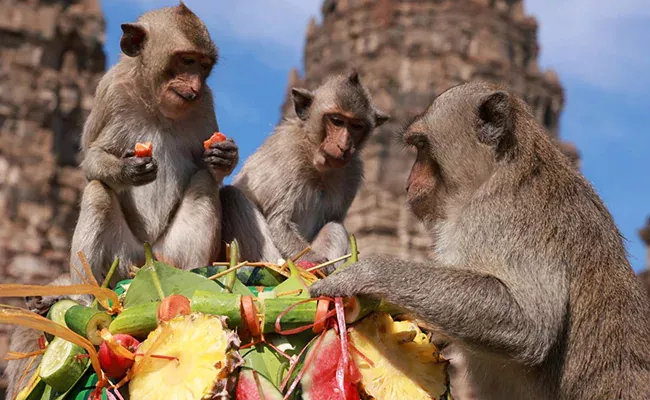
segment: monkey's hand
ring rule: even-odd
[[[381,269],[382,264],[373,261],[373,256],[367,259],[351,265],[316,282],[310,288],[310,293],[312,297],[322,296],[337,297],[350,297],[358,295],[364,295],[376,297],[381,297],[385,296],[389,280],[381,273]]]
[[[222,142],[212,143],[208,149],[204,151],[203,159],[206,164],[217,181],[221,182],[223,178],[231,174],[238,162],[239,158],[239,152],[237,144],[230,138]]]
[[[45,316],[49,310],[52,305],[57,302],[64,298],[61,296],[48,296],[44,297],[40,296],[26,296],[25,301],[26,305],[29,310],[40,315]]]
[[[127,150],[122,157],[122,175],[121,179],[124,184],[135,186],[141,186],[150,183],[156,179],[158,166],[156,160],[151,157],[135,157],[135,150]]]

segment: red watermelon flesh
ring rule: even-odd
[[[238,400],[282,400],[283,397],[280,391],[264,376],[257,371],[249,368],[243,367],[240,372],[236,388],[235,399]]]
[[[360,380],[361,376],[351,357],[349,357],[348,368],[345,374],[344,384],[345,390],[345,397],[341,396],[336,377],[336,373],[341,357],[341,341],[334,330],[330,329],[322,334],[326,336],[322,340],[314,342],[314,346],[308,351],[305,359],[308,364],[300,382],[301,383],[302,395],[303,400],[360,400],[360,396],[355,384]]]

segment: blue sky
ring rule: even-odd
[[[650,2],[642,0],[527,0],[526,11],[536,17],[540,25],[541,66],[555,68],[565,89],[565,108],[561,118],[560,133],[563,138],[576,144],[582,154],[582,171],[593,184],[612,213],[625,238],[632,265],[637,272],[645,266],[645,251],[637,233],[650,213],[650,63],[650,54],[647,40],[650,36]],[[318,17],[321,0],[242,0],[238,1],[186,0],[186,4],[204,19],[220,51],[221,59],[209,82],[215,94],[215,106],[222,132],[237,139],[243,160],[251,154],[272,131],[279,119],[279,109],[285,94],[288,70],[301,66],[305,29],[310,16]],[[134,21],[142,11],[177,3],[169,0],[103,0],[107,26],[106,45],[109,67],[117,61],[119,54],[120,23]]]

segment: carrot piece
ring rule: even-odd
[[[244,317],[251,334],[254,338],[261,336],[261,331],[259,321],[257,315],[257,311],[252,296],[241,296],[241,304]]]
[[[135,156],[138,157],[151,157],[152,155],[152,144],[151,142],[147,142],[145,143],[137,143],[135,146]]]
[[[326,326],[327,319],[325,318],[328,313],[330,302],[330,300],[324,299],[319,299],[317,306],[317,310],[314,319],[313,332],[317,334],[321,332],[325,329],[325,324]]]
[[[204,147],[206,150],[209,149],[212,144],[222,142],[226,140],[226,136],[219,132],[215,132],[208,140],[204,141]]]

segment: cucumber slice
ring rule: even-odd
[[[51,307],[47,314],[47,318],[67,328],[65,321],[65,315],[67,310],[71,307],[78,304],[77,302],[68,299],[64,299],[59,301],[53,305]],[[51,342],[54,336],[48,333],[45,333],[48,342]]]
[[[113,320],[108,328],[111,334],[116,334],[120,333],[127,334],[139,339],[146,338],[149,333],[156,329],[157,325],[157,308],[160,302],[152,302],[135,305],[125,310],[121,313]]]
[[[77,358],[77,356],[87,354],[85,350],[81,347],[56,336],[46,349],[40,365],[40,377],[44,382],[58,392],[66,392],[73,386],[84,373],[90,361],[88,358]]]
[[[108,328],[112,321],[112,317],[105,312],[92,308],[79,305],[74,305],[67,310],[65,316],[65,322],[68,328],[80,335],[86,337],[94,346],[100,346],[103,340],[100,336],[100,331],[104,328]]]

